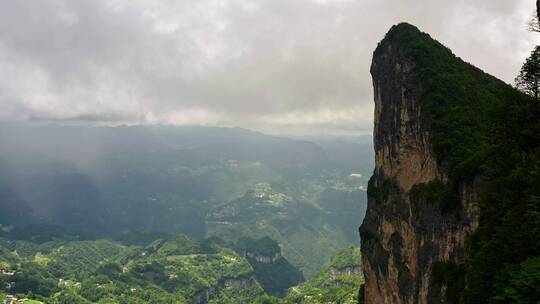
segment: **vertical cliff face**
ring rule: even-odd
[[[368,190],[368,210],[361,228],[363,265],[365,280],[365,303],[449,303],[445,281],[439,279],[433,269],[435,265],[462,265],[465,259],[465,239],[478,226],[478,177],[465,182],[449,183],[449,174],[433,151],[433,135],[424,98],[430,85],[421,76],[426,64],[402,49],[404,44],[416,39],[431,39],[411,25],[401,24],[392,28],[374,52],[371,70],[373,80],[375,103],[375,123],[374,127],[375,169]],[[429,42],[446,53],[446,48],[433,41]],[[443,208],[451,199],[455,201],[452,208]],[[410,50],[415,45],[406,45]],[[454,194],[450,200],[449,192]]]

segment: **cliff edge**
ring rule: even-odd
[[[479,262],[485,254],[482,241],[491,242],[496,238],[494,228],[500,224],[498,217],[487,217],[480,215],[489,212],[489,198],[482,199],[495,184],[497,171],[505,170],[504,164],[499,165],[501,155],[512,155],[514,138],[522,136],[533,147],[538,147],[538,135],[498,132],[502,130],[517,129],[505,115],[510,111],[525,121],[538,122],[538,104],[502,82],[458,58],[447,48],[410,24],[403,23],[392,27],[374,51],[371,72],[373,79],[375,106],[374,134],[375,170],[368,187],[368,210],[360,231],[362,242],[362,262],[365,279],[365,303],[448,303],[486,301],[492,295],[482,298],[469,289],[492,288],[497,284],[478,277],[491,274],[482,272],[490,267]],[[538,248],[529,246],[529,250],[523,257],[538,255]],[[534,195],[522,202],[509,200],[508,205],[530,202]],[[516,162],[507,164],[508,170],[516,169]],[[530,222],[530,228],[540,223],[536,218]],[[497,262],[520,263],[502,258]],[[535,182],[531,182],[529,189],[535,188]],[[480,226],[482,233],[476,233]]]

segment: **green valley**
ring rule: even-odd
[[[46,303],[252,303],[269,300],[287,303],[325,303],[332,298],[340,299],[338,303],[349,303],[358,296],[357,288],[361,282],[359,247],[340,251],[333,259],[330,265],[312,279],[278,295],[286,297],[282,300],[266,294],[262,286],[271,287],[269,292],[279,292],[283,288],[298,284],[303,279],[301,273],[279,255],[279,247],[276,242],[268,238],[258,240],[244,239],[230,246],[215,240],[198,241],[181,235],[166,239],[158,239],[145,246],[125,245],[111,240],[81,241],[53,241],[40,244],[21,241],[0,240],[1,256],[0,279],[4,287],[1,296],[19,299],[17,303],[33,303],[29,300]]]
[[[324,267],[339,249],[358,243],[357,230],[366,208],[367,179],[372,167],[371,137],[350,137],[290,139],[234,128],[145,126],[93,127],[48,125],[41,127],[37,136],[37,127],[0,124],[0,197],[0,234],[7,238],[41,243],[56,239],[75,240],[110,238],[130,244],[145,244],[155,239],[182,234],[199,239],[218,237],[231,244],[243,237],[259,238],[270,237],[281,245],[283,256],[308,279]],[[86,139],[77,146],[69,145],[79,138]],[[357,149],[358,153],[350,154],[349,148]],[[41,142],[43,135],[51,140]],[[61,146],[71,146],[59,152]]]

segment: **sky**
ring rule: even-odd
[[[521,65],[539,39],[540,34],[527,31],[527,22],[534,13],[534,0],[357,0],[76,0],[46,0],[34,1],[0,0],[0,121],[26,121],[108,125],[131,124],[162,124],[242,127],[275,134],[314,135],[350,135],[371,133],[373,123],[372,83],[369,71],[373,49],[392,25],[404,21],[415,25],[449,47],[461,58],[511,84]]]

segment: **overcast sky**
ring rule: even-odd
[[[360,134],[372,131],[373,113],[372,89],[369,68],[372,51],[391,25],[404,21],[414,24],[448,46],[459,56],[507,82],[511,82],[540,35],[527,32],[526,25],[534,10],[534,0],[357,0],[188,0],[42,0],[36,1],[0,0],[0,120],[27,120],[109,124],[134,123],[194,124],[243,127],[274,133]]]

